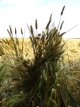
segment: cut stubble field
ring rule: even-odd
[[[79,64],[80,60],[80,39],[63,39],[64,45],[64,52],[62,57],[63,59],[63,63],[67,66],[68,66],[70,70],[75,71],[80,71],[80,62]],[[32,45],[30,41],[30,39],[24,39],[23,52],[24,57],[29,59],[33,59],[34,57],[33,50],[32,49]],[[9,55],[10,52],[8,52],[13,50],[8,46],[8,48],[6,44],[5,49],[6,52],[7,50]],[[22,40],[20,38],[19,40],[20,47],[21,49],[21,44]]]

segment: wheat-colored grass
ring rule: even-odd
[[[65,50],[64,55],[64,59],[65,65],[66,63],[69,68],[70,66],[70,69],[74,71],[74,70],[78,71],[76,70],[80,71],[80,62],[79,64],[80,60],[80,39],[66,39],[64,40],[65,44],[64,48]]]
[[[65,39],[63,40],[65,44],[64,47],[64,51],[65,49],[63,57],[63,61],[66,65],[66,66],[70,67],[71,70],[77,70],[75,71],[80,70],[80,66],[79,68],[80,64],[79,62],[80,60],[80,39]],[[24,57],[26,58],[33,59],[34,57],[32,47],[32,43],[31,45],[30,39],[24,39],[24,47],[23,45],[24,49]],[[5,50],[8,51],[12,51],[10,47],[5,47]],[[21,43],[21,39],[19,39],[20,45]]]

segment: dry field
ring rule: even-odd
[[[75,70],[80,71],[80,62],[79,64],[80,60],[80,39],[65,39],[63,40],[65,44],[64,47],[64,51],[65,49],[63,56],[63,61],[66,66],[69,67],[70,70]],[[25,58],[33,59],[31,58],[35,57],[33,55],[33,51],[31,47],[31,43],[29,39],[24,39],[23,52]],[[7,50],[8,54],[10,54],[12,50],[11,49],[10,47],[6,45],[5,48]],[[21,41],[22,43],[21,39],[19,41],[20,43],[19,44],[21,48]],[[12,46],[12,43],[11,44]]]
[[[65,48],[64,56],[64,60],[66,64],[71,70],[75,70],[80,71],[80,39],[66,39],[64,40],[65,44],[64,50]]]
[[[65,44],[64,47],[65,52],[64,53],[63,57],[63,61],[67,67],[68,66],[71,70],[80,70],[80,62],[79,64],[80,60],[80,39],[65,39],[63,40]],[[27,58],[32,59],[33,57],[33,51],[31,47],[31,43],[29,39],[24,39],[23,52],[25,58]],[[10,54],[12,50],[11,48],[13,48],[6,45],[5,48],[4,52],[5,50],[9,53],[7,54]],[[22,42],[20,38],[19,43],[21,49],[21,43],[22,45],[21,41]],[[12,45],[12,44],[13,43],[9,44]]]

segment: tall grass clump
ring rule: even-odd
[[[23,54],[23,41],[22,44],[22,49],[20,46],[18,38],[13,38],[13,32],[11,27],[10,25],[8,30],[7,30],[10,36],[10,40],[6,39],[1,41],[1,46],[4,48],[2,48],[4,51],[5,46],[9,48],[10,46],[12,50],[11,50],[10,54],[6,54],[10,52],[9,51],[7,52],[6,50],[5,55],[5,61],[4,59],[1,63],[1,86],[0,91],[2,98],[1,97],[3,104],[2,102],[2,106],[9,107],[18,107],[22,106],[27,107],[33,106],[32,107],[40,106],[38,107],[48,107],[60,105],[60,103],[61,102],[57,101],[59,96],[56,96],[57,93],[55,92],[57,91],[56,86],[57,86],[56,81],[56,75],[59,70],[61,70],[60,66],[58,65],[60,57],[63,52],[63,46],[61,43],[62,39],[62,35],[56,27],[51,29],[49,29],[51,22],[52,16],[51,14],[49,21],[46,26],[45,31],[44,30],[41,34],[35,33],[35,32],[32,25],[29,27],[28,26],[31,35],[30,38],[30,42],[31,40],[34,55],[34,59],[33,61],[27,60],[24,59]],[[36,33],[38,28],[38,23],[36,19],[35,23],[35,27]],[[15,35],[17,32],[16,27],[15,29]],[[21,28],[21,32],[22,34],[22,30]],[[61,100],[60,98],[59,100]],[[62,13],[61,14],[62,16]]]
[[[42,31],[42,33],[39,33],[37,32],[38,28],[38,23],[36,19],[35,22],[35,29],[32,25],[27,27],[29,30],[31,35],[30,38],[34,55],[34,59],[31,60],[27,58],[26,60],[23,53],[24,49],[24,38],[22,38],[22,44],[19,43],[19,39],[16,37],[17,38],[13,38],[13,32],[11,27],[7,30],[10,36],[10,43],[8,39],[4,40],[1,41],[1,46],[2,48],[1,55],[5,57],[3,59],[0,63],[0,103],[1,107],[70,107],[68,106],[75,107],[79,107],[75,105],[70,105],[73,104],[69,101],[74,101],[72,96],[70,96],[70,94],[66,86],[68,86],[63,81],[67,78],[63,71],[63,67],[61,61],[61,57],[64,51],[63,49],[64,45],[62,41],[62,36],[67,32],[60,33],[61,28],[62,30],[63,22],[61,24],[61,16],[58,27],[51,27],[52,14],[51,14],[48,22],[45,28],[45,31]],[[11,49],[12,49],[10,53],[6,52],[5,51],[5,47],[6,45],[11,47]],[[61,12],[60,17],[61,15],[62,17],[65,6],[64,6]],[[16,35],[17,31],[15,28],[15,33]],[[23,34],[22,28],[21,30],[21,34]]]

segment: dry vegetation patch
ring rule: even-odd
[[[68,66],[70,70],[75,71],[75,70],[78,71],[76,70],[80,71],[80,39],[66,39],[64,40],[65,44],[64,49],[65,49],[64,56],[64,62],[66,66],[67,64],[67,68]]]

